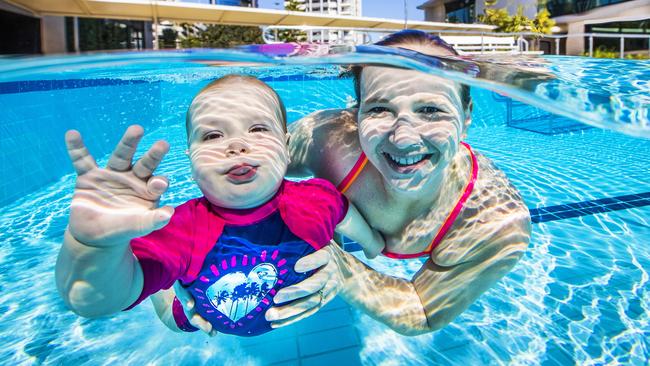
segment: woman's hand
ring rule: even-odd
[[[342,277],[336,260],[334,251],[339,250],[336,243],[332,242],[330,245],[298,260],[294,268],[296,272],[302,273],[318,269],[318,271],[310,277],[297,284],[281,289],[275,296],[273,300],[277,305],[269,309],[266,313],[266,320],[271,322],[273,329],[288,325],[312,315],[335,297],[342,286]],[[283,306],[279,305],[291,301],[291,303]]]
[[[194,308],[195,304],[195,301],[190,292],[186,290],[183,286],[181,286],[179,281],[176,281],[173,288],[176,296],[181,304],[184,312],[191,325],[192,325],[212,337],[218,333],[212,329],[212,324],[196,312]]]
[[[78,132],[72,129],[66,133],[66,143],[68,152],[77,175],[75,190],[71,205],[69,225],[68,229],[71,236],[81,243],[95,247],[113,247],[117,245],[128,243],[131,239],[145,235],[166,225],[173,214],[173,208],[168,206],[158,208],[158,201],[168,187],[167,179],[161,176],[152,176],[170,146],[164,141],[158,141],[133,165],[132,160],[139,142],[143,135],[143,128],[134,124],[128,128],[112,154],[105,168],[99,168],[94,159],[89,153]]]

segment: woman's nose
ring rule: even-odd
[[[398,148],[406,148],[416,144],[420,144],[420,137],[416,129],[413,128],[410,123],[406,123],[397,121],[398,122],[393,132],[390,140],[393,145]]]
[[[236,156],[241,154],[245,154],[250,152],[250,150],[249,146],[245,143],[239,140],[235,140],[230,143],[227,147],[226,152],[226,156]]]

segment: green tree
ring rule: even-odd
[[[176,48],[176,41],[178,36],[178,32],[172,28],[167,28],[163,29],[162,34],[160,38],[160,47],[163,48]]]
[[[215,48],[226,48],[246,44],[263,43],[262,33],[259,27],[251,26],[221,25],[206,25],[203,29],[186,24],[183,24],[183,37],[180,44],[184,48],[204,47]]]
[[[495,32],[504,32],[508,33],[517,32],[521,32],[529,30],[536,33],[550,34],[555,22],[550,18],[550,14],[546,8],[543,8],[538,12],[533,20],[527,17],[523,13],[523,7],[519,6],[516,13],[511,16],[505,8],[492,8],[496,4],[496,0],[486,0],[485,5],[484,14],[478,16],[478,20],[482,23],[496,26]]]
[[[555,26],[555,21],[550,18],[550,12],[546,8],[542,8],[536,15],[534,20],[532,21],[531,30],[536,33],[549,34],[551,33],[551,29]]]
[[[278,38],[284,42],[302,42],[306,41],[307,37],[305,32],[297,30],[282,30],[278,32]],[[304,12],[305,10],[300,8],[300,4],[295,0],[290,0],[285,3],[285,10],[290,11]]]

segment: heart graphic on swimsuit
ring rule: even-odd
[[[278,272],[274,265],[267,263],[261,263],[256,266],[246,275],[240,271],[230,273],[223,276],[206,290],[206,294],[212,306],[218,311],[232,320],[236,322],[258,306],[261,301],[277,282]]]

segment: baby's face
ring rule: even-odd
[[[212,204],[222,207],[241,209],[259,206],[272,198],[280,186],[288,165],[289,159],[281,111],[278,101],[270,91],[246,80],[225,83],[202,93],[196,97],[190,107],[189,148],[193,176],[204,195]]]
[[[437,183],[442,172],[457,152],[464,125],[467,121],[462,104],[459,85],[449,80],[415,71],[381,67],[364,67],[360,82],[359,135],[361,145],[368,158],[392,188],[401,191],[415,192],[433,180]]]

